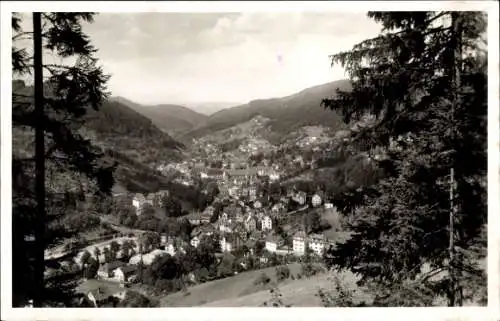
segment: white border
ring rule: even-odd
[[[86,2],[82,1],[50,2],[36,2],[2,1],[0,5],[1,21],[1,99],[0,107],[1,153],[1,271],[1,320],[50,320],[87,319],[104,320],[115,319],[175,319],[220,320],[229,319],[244,320],[285,318],[292,320],[376,320],[398,319],[413,320],[485,320],[498,320],[500,300],[499,282],[500,266],[498,226],[500,227],[498,215],[500,191],[498,187],[499,179],[499,71],[498,36],[499,24],[498,3],[494,1],[356,1],[349,2],[337,1],[283,2],[279,1],[259,2],[121,2]],[[12,77],[10,52],[11,42],[11,12],[54,11],[131,12],[207,12],[280,11],[294,12],[303,11],[344,11],[367,11],[369,10],[401,11],[436,10],[455,10],[460,11],[473,10],[488,11],[488,37],[489,53],[488,130],[488,181],[489,185],[488,202],[489,206],[488,215],[488,268],[489,280],[488,287],[489,301],[488,308],[395,308],[353,308],[349,309],[299,308],[282,309],[264,308],[201,308],[119,309],[11,309],[12,270],[11,261],[11,134],[11,81]]]

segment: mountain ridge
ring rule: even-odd
[[[180,137],[180,141],[188,141],[195,138],[199,138],[211,133],[229,128],[239,123],[245,122],[258,115],[271,119],[270,126],[271,130],[281,135],[285,135],[301,127],[311,125],[322,125],[340,129],[344,124],[341,117],[336,112],[322,108],[320,103],[323,99],[335,96],[336,89],[347,90],[351,89],[349,80],[339,80],[304,89],[296,93],[284,97],[267,99],[258,99],[250,101],[249,103],[221,110],[209,116],[207,120]]]
[[[197,112],[183,105],[171,104],[142,105],[120,96],[115,96],[110,98],[111,101],[119,102],[151,120],[156,127],[174,137],[181,135],[189,130],[193,127],[205,121],[209,116]]]

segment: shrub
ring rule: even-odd
[[[254,284],[255,285],[265,285],[269,283],[270,283],[271,280],[269,276],[268,276],[263,272],[255,279]]]
[[[276,267],[276,277],[278,281],[279,282],[289,278],[290,276],[290,271],[288,267],[289,266],[280,266]]]

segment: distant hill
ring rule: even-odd
[[[176,137],[185,133],[192,129],[196,126],[204,122],[208,117],[207,115],[201,114],[186,107],[172,104],[152,105],[142,105],[131,101],[122,97],[112,97],[110,101],[118,102],[130,108],[151,120],[158,128],[172,136]]]
[[[280,98],[261,100],[254,100],[247,104],[242,105],[222,110],[210,116],[207,121],[199,125],[182,137],[183,140],[189,140],[193,138],[199,138],[217,131],[223,130],[249,120],[258,115],[265,117],[270,119],[269,126],[270,130],[280,136],[283,136],[304,126],[317,125],[327,126],[332,128],[339,129],[344,126],[344,124],[339,114],[333,111],[322,108],[321,103],[322,99],[334,96],[336,89],[342,89],[346,90],[350,89],[350,83],[346,80],[341,80],[306,89],[296,94]]]
[[[203,114],[207,115],[211,115],[221,110],[236,106],[241,105],[241,103],[233,102],[204,102],[200,103],[185,103],[183,104],[191,109]]]

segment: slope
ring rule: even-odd
[[[150,189],[142,182],[154,182],[156,186],[161,179],[153,168],[157,165],[158,161],[175,161],[183,157],[182,151],[183,145],[173,139],[167,134],[159,130],[150,120],[121,103],[106,100],[98,111],[88,108],[87,114],[83,116],[83,125],[78,129],[80,134],[89,140],[93,145],[101,148],[109,161],[117,163],[116,179],[128,187],[133,182],[132,186],[136,185],[137,189]],[[23,128],[17,128],[13,135],[14,147],[20,155],[33,153],[31,142],[33,133]],[[32,97],[33,88],[25,86],[22,81],[14,81],[12,90],[27,97]],[[53,113],[53,110],[46,109],[46,113]],[[47,88],[47,95],[50,95],[50,89]]]
[[[300,92],[290,96],[280,98],[261,100],[254,100],[247,104],[226,109],[218,112],[209,117],[205,123],[201,124],[181,137],[185,140],[202,137],[208,134],[234,126],[239,123],[246,122],[258,114],[271,120],[269,124],[271,130],[279,135],[285,135],[301,127],[309,125],[322,125],[335,128],[339,128],[343,126],[342,118],[336,113],[321,107],[321,103],[322,99],[335,95],[336,89],[350,89],[350,82],[346,80],[340,80],[306,89]]]
[[[207,120],[208,116],[196,112],[184,106],[170,104],[154,105],[150,106],[146,105],[141,105],[122,97],[113,97],[111,100],[122,104],[134,110],[144,116],[152,120],[153,124],[163,131],[174,137],[181,135]]]

